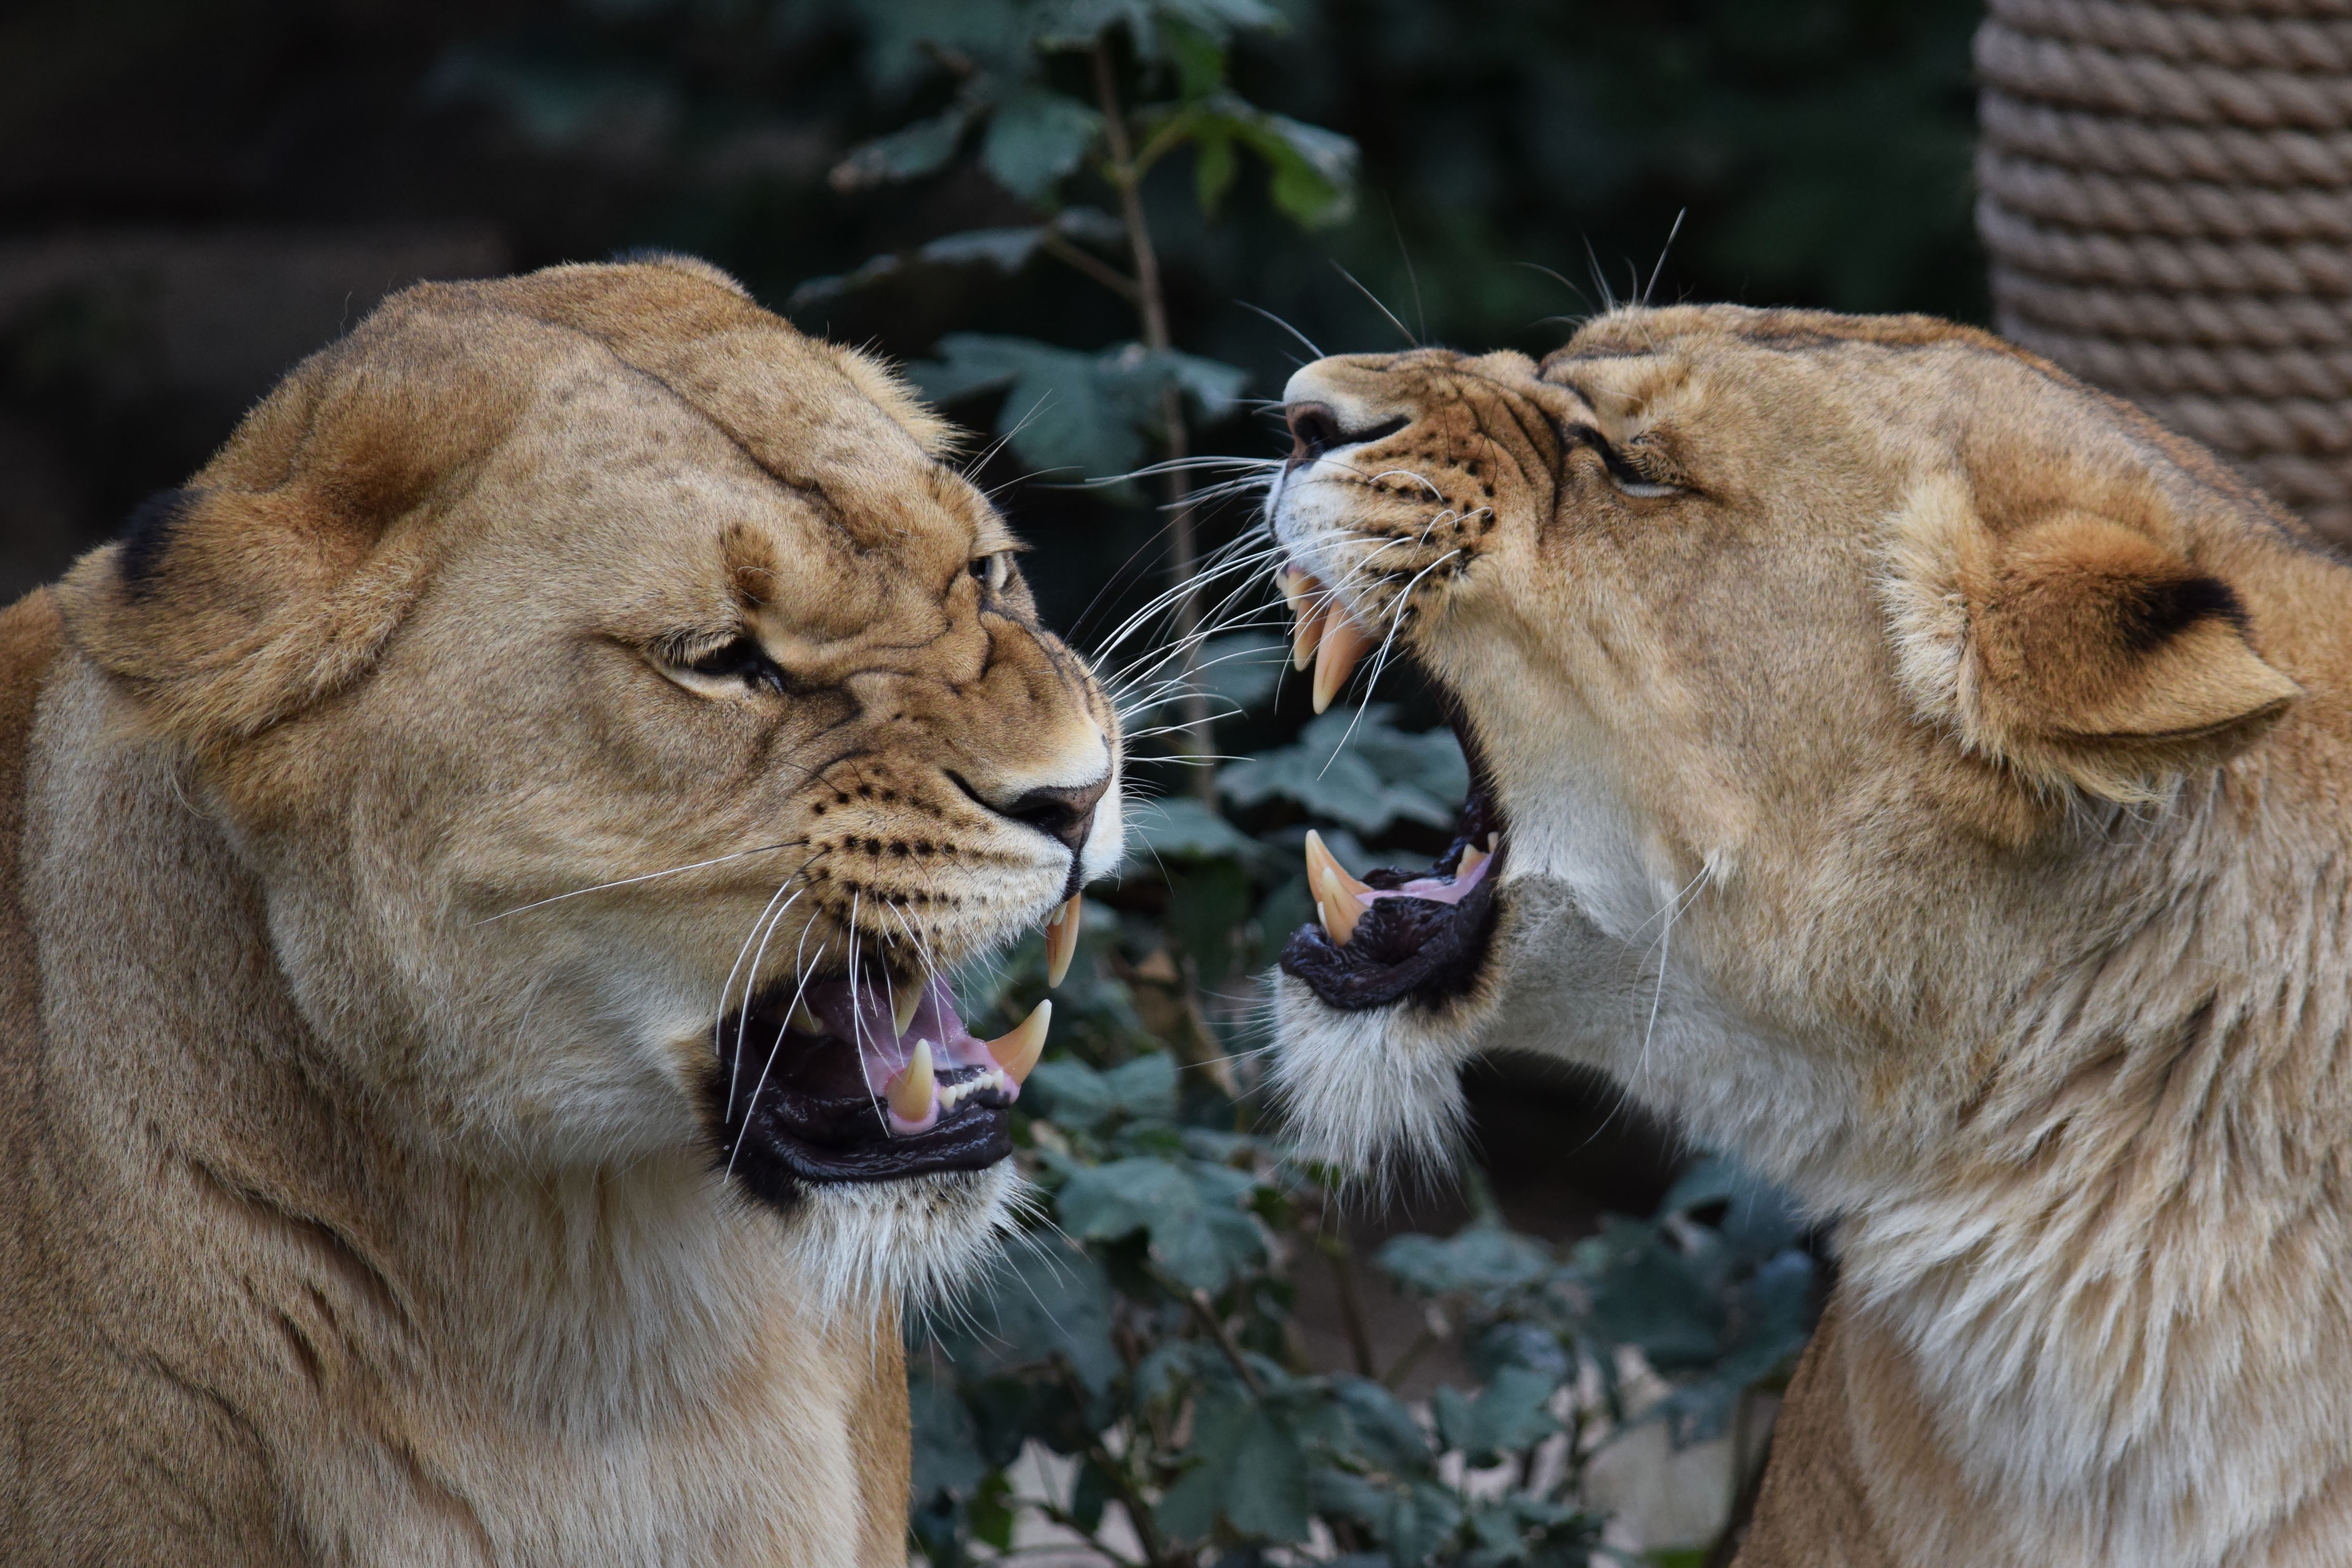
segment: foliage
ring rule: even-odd
[[[1015,1110],[1015,1142],[1038,1193],[1032,1226],[974,1298],[917,1330],[911,1378],[918,1428],[915,1536],[937,1568],[959,1568],[981,1547],[1006,1551],[1024,1513],[1071,1531],[1109,1558],[1152,1565],[1255,1560],[1265,1548],[1318,1542],[1353,1564],[1573,1567],[1601,1560],[1601,1518],[1580,1501],[1584,1467],[1633,1419],[1666,1419],[1678,1443],[1716,1436],[1746,1389],[1782,1371],[1811,1327],[1814,1268],[1786,1205],[1717,1161],[1693,1166],[1648,1220],[1611,1218],[1601,1235],[1561,1250],[1506,1228],[1491,1213],[1452,1237],[1399,1236],[1372,1260],[1395,1287],[1422,1296],[1477,1379],[1410,1405],[1395,1392],[1437,1330],[1380,1376],[1307,1365],[1291,1321],[1295,1272],[1314,1258],[1355,1272],[1328,1189],[1202,1070],[1179,1071],[1174,1050],[1139,1025],[1175,988],[1152,975],[1157,932],[1099,910],[1084,929],[1075,977],[1059,999],[1056,1037],[1073,1047],[1037,1068]],[[984,993],[1009,1017],[1043,989],[1034,951]],[[1626,1409],[1626,1351],[1668,1379],[1671,1391],[1639,1414]],[[1066,1462],[1044,1498],[1016,1489],[1015,1462],[1040,1450]]]

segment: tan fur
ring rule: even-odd
[[[1280,1075],[1307,1130],[1349,1158],[1444,1138],[1458,1106],[1451,1068],[1480,1048],[1536,1048],[1599,1067],[1837,1220],[1841,1283],[1788,1404],[1743,1563],[1760,1565],[2313,1564],[2352,1552],[2352,572],[2188,442],[1984,334],[1925,321],[1687,308],[1607,315],[1544,363],[1426,352],[1319,361],[1293,379],[1290,401],[1325,405],[1342,432],[1406,426],[1286,473],[1271,505],[1291,554],[1411,649],[1462,699],[1509,822],[1491,969],[1456,1003],[1340,1014],[1284,979]]]
[[[753,986],[866,943],[953,964],[1036,924],[1075,875],[1070,850],[993,809],[1033,787],[1076,785],[1118,767],[1116,721],[1080,662],[1039,629],[1019,576],[986,590],[971,566],[1010,542],[985,500],[937,459],[942,429],[874,363],[802,336],[702,264],[677,260],[411,289],[290,374],[200,474],[162,531],[89,558],[0,624],[0,1555],[22,1564],[903,1564],[909,1445],[893,1287],[948,1278],[986,1245],[1008,1189],[1004,1170],[808,1192],[789,1214],[754,1203],[729,1182],[709,1132],[714,1026]],[[785,693],[696,676],[682,661],[751,634],[791,678]],[[1083,856],[1089,872],[1118,856],[1116,787]]]

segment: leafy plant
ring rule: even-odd
[[[1198,207],[1213,213],[1232,188],[1245,160],[1264,165],[1274,206],[1308,228],[1343,220],[1352,205],[1357,150],[1348,138],[1252,104],[1229,81],[1229,48],[1237,34],[1280,32],[1285,17],[1262,0],[971,0],[971,4],[863,6],[880,52],[896,66],[926,58],[952,81],[950,97],[934,114],[856,147],[832,172],[841,190],[934,174],[970,143],[989,176],[1038,212],[1034,226],[968,231],[870,261],[852,274],[803,285],[798,305],[918,266],[983,262],[1014,271],[1042,252],[1133,306],[1139,338],[1087,353],[1024,337],[953,333],[940,341],[940,358],[910,367],[922,389],[942,403],[1003,389],[996,431],[1032,468],[1085,476],[1126,476],[1155,447],[1169,526],[1173,637],[1182,674],[1173,686],[1187,752],[1202,760],[1212,752],[1210,696],[1200,681],[1199,523],[1192,500],[1192,419],[1215,424],[1234,411],[1245,372],[1172,348],[1166,288],[1144,197],[1144,184],[1166,159],[1189,152]],[[1108,197],[1117,216],[1076,203],[1081,190]],[[1097,253],[1116,245],[1125,267]]]
[[[1780,1373],[1810,1331],[1816,1282],[1799,1222],[1780,1201],[1717,1161],[1694,1165],[1647,1220],[1611,1218],[1601,1235],[1561,1250],[1506,1228],[1491,1210],[1452,1237],[1396,1237],[1371,1261],[1394,1286],[1427,1300],[1432,1331],[1384,1370],[1360,1332],[1353,1370],[1318,1369],[1303,1358],[1292,1320],[1294,1271],[1317,1256],[1361,1289],[1323,1175],[1297,1163],[1207,1071],[1180,1071],[1173,1051],[1140,1026],[1152,980],[1151,928],[1099,910],[1083,931],[1076,977],[1056,1013],[1070,1050],[1038,1068],[1015,1111],[1015,1144],[1038,1192],[1030,1228],[974,1299],[918,1328],[911,1363],[918,1435],[914,1534],[936,1568],[961,1568],[979,1548],[1011,1551],[1024,1516],[1056,1525],[1109,1560],[1150,1568],[1254,1560],[1269,1548],[1308,1544],[1361,1565],[1575,1568],[1601,1558],[1603,1519],[1581,1499],[1586,1466],[1637,1419],[1664,1419],[1678,1443],[1716,1436],[1748,1388]],[[1440,1337],[1456,1342],[1477,1381],[1408,1405],[1396,1389]],[[986,993],[1010,1016],[1043,988],[1031,953]],[[1665,1396],[1633,1412],[1622,1380],[1630,1350],[1671,1384]],[[1044,1496],[1015,1485],[1015,1466],[1041,1453],[1059,1457]]]

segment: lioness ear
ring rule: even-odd
[[[2247,612],[2231,584],[2130,527],[2088,513],[2066,510],[1996,538],[1962,495],[1927,487],[1906,510],[1888,585],[1903,682],[1916,707],[1953,725],[1971,748],[2003,759],[2031,776],[2120,802],[2153,798],[2179,774],[2228,760],[2258,739],[2300,695],[2300,687],[2253,650]]]
[[[512,420],[521,402],[504,374],[428,321],[386,343],[424,289],[389,304],[378,319],[303,363],[242,422],[220,453],[182,489],[156,496],[134,513],[121,540],[83,558],[58,590],[73,641],[139,700],[145,721],[161,731],[204,745],[247,738],[348,687],[371,667],[422,587],[427,557],[414,531],[400,535],[402,520],[423,513]]]

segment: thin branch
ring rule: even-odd
[[[1378,1379],[1376,1357],[1351,1245],[1343,1237],[1318,1236],[1315,1244],[1328,1260],[1335,1279],[1342,1319],[1358,1373],[1368,1379]]]
[[[1216,1311],[1213,1301],[1205,1289],[1195,1288],[1186,1298],[1199,1319],[1207,1329],[1252,1395],[1262,1399],[1266,1392],[1255,1371],[1248,1363],[1240,1348]]]
[[[1120,297],[1131,305],[1139,306],[1142,298],[1140,289],[1135,279],[1088,253],[1061,235],[1048,231],[1041,237],[1040,247],[1046,253],[1064,262]]]
[[[1172,348],[1162,278],[1140,198],[1141,177],[1118,92],[1109,43],[1101,41],[1093,49],[1094,77],[1109,155],[1107,175],[1118,193],[1123,224],[1131,253],[1138,309],[1146,347],[1163,353]],[[1163,476],[1164,504],[1171,513],[1171,577],[1180,585],[1189,584],[1198,566],[1197,528],[1189,479],[1181,464],[1191,452],[1181,388],[1172,379],[1161,391],[1161,414],[1169,468]],[[1188,589],[1177,598],[1174,620],[1177,643],[1183,648],[1184,693],[1181,706],[1190,754],[1205,757],[1213,752],[1212,721],[1200,675],[1197,652],[1199,612],[1197,596]],[[1204,767],[1196,782],[1196,793],[1213,805],[1213,773]]]

